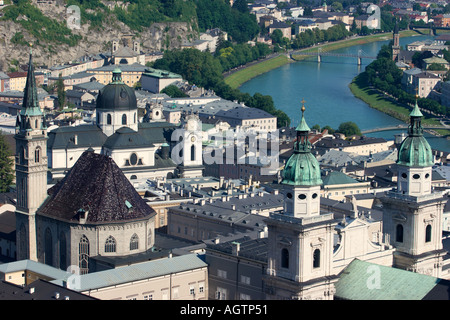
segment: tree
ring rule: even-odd
[[[168,95],[169,97],[174,98],[188,97],[188,95],[187,95],[176,86],[174,85],[170,85],[161,90],[161,93],[164,93]]]
[[[349,121],[350,122],[345,122],[340,124],[338,130],[336,131],[343,134],[347,137],[348,136],[357,135],[361,135],[361,132],[358,126],[353,122]]]
[[[64,83],[63,79],[61,74],[59,74],[59,79],[58,79],[56,84],[57,90],[57,96],[59,107],[60,111],[61,110],[65,107],[66,103],[66,95]]]
[[[0,130],[0,193],[9,192],[9,187],[14,180],[13,161],[11,158],[12,154],[6,141],[4,134]]]

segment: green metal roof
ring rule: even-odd
[[[410,115],[410,125],[408,129],[408,137],[403,141],[398,150],[398,158],[397,163],[401,165],[412,167],[426,167],[431,166],[434,164],[432,152],[430,145],[423,136],[423,129],[421,123],[421,119],[423,115],[418,108],[417,99],[415,105]]]
[[[316,158],[311,153],[311,144],[308,139],[308,134],[310,129],[305,120],[304,115],[305,108],[302,105],[302,116],[300,124],[296,127],[297,135],[297,140],[294,144],[294,152],[288,160],[283,171],[283,177],[282,184],[301,186],[313,186],[322,184],[320,166]]]
[[[434,277],[404,270],[375,264],[355,259],[341,272],[340,277],[336,284],[336,292],[335,297],[340,299],[355,300],[422,300],[437,284],[440,280]]]
[[[360,182],[350,177],[344,173],[335,171],[332,171],[323,177],[323,184],[326,185],[330,185],[351,184],[358,183]]]
[[[304,117],[302,113],[302,116],[300,124],[297,126],[296,131],[310,131],[310,129],[306,122]]]
[[[418,107],[417,101],[416,99],[415,105],[413,109],[410,114],[410,117],[423,117],[423,115]]]
[[[282,184],[308,186],[321,185],[322,183],[320,171],[320,166],[316,158],[310,153],[306,153],[294,152],[288,160],[283,171],[283,177]]]

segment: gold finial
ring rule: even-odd
[[[305,101],[303,98],[301,102],[302,104],[301,110],[303,114],[304,110],[305,112],[305,106],[304,105]]]
[[[415,95],[416,100],[418,97],[418,87],[416,87],[415,90],[416,94]]]

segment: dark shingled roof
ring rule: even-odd
[[[86,223],[111,223],[132,220],[146,219],[156,214],[139,195],[120,169],[111,158],[93,152],[85,151],[67,174],[64,179],[48,190],[49,196],[39,210],[37,214],[48,216],[67,221],[79,221],[79,209],[87,212]]]

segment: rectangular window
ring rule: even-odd
[[[227,276],[227,272],[223,270],[219,269],[218,268],[217,273],[218,277],[223,278],[225,278],[226,280]]]
[[[250,277],[242,275],[241,276],[241,283],[249,285],[250,283]]]

